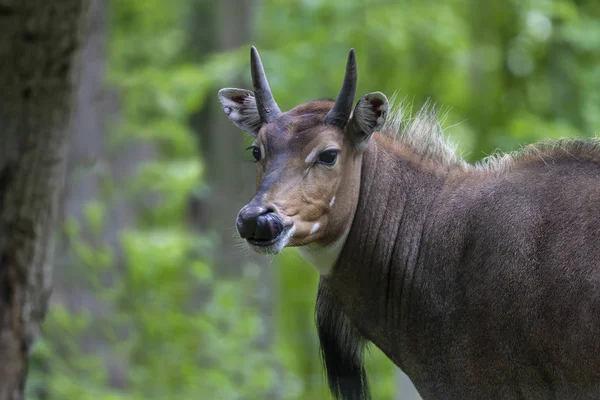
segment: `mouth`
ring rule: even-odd
[[[279,254],[282,250],[289,242],[290,238],[294,235],[296,229],[293,223],[284,228],[284,230],[275,238],[269,240],[265,240],[245,239],[251,249],[257,253],[262,254]]]
[[[269,246],[275,243],[280,239],[283,234],[283,230],[276,238],[268,240],[263,240],[247,239],[248,243],[254,246],[265,247]]]

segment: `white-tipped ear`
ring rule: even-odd
[[[382,92],[374,92],[367,94],[360,98],[355,107],[352,115],[346,128],[347,133],[350,135],[356,146],[360,147],[365,147],[372,133],[381,129],[385,122],[387,115],[389,106],[387,97]]]
[[[238,127],[255,137],[261,128],[262,124],[258,111],[255,98],[253,92],[245,89],[229,88],[223,88],[218,93],[219,100],[223,107],[223,110],[229,119]]]

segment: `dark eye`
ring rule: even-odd
[[[328,150],[321,153],[320,154],[318,158],[318,162],[322,164],[329,165],[329,166],[334,165],[337,159],[338,153],[339,155],[339,150]]]
[[[260,161],[261,157],[261,153],[259,148],[255,146],[252,146],[252,152],[253,156],[256,161]]]

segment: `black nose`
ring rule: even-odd
[[[242,238],[259,241],[270,241],[276,239],[284,229],[282,220],[270,209],[260,206],[252,205],[248,205],[239,212],[237,220],[237,230]]]

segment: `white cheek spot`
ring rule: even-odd
[[[310,233],[311,234],[315,233],[318,229],[319,229],[320,225],[319,223],[315,223],[312,227]]]
[[[333,196],[329,204],[330,209],[332,207],[333,207],[335,200],[335,196]]]

